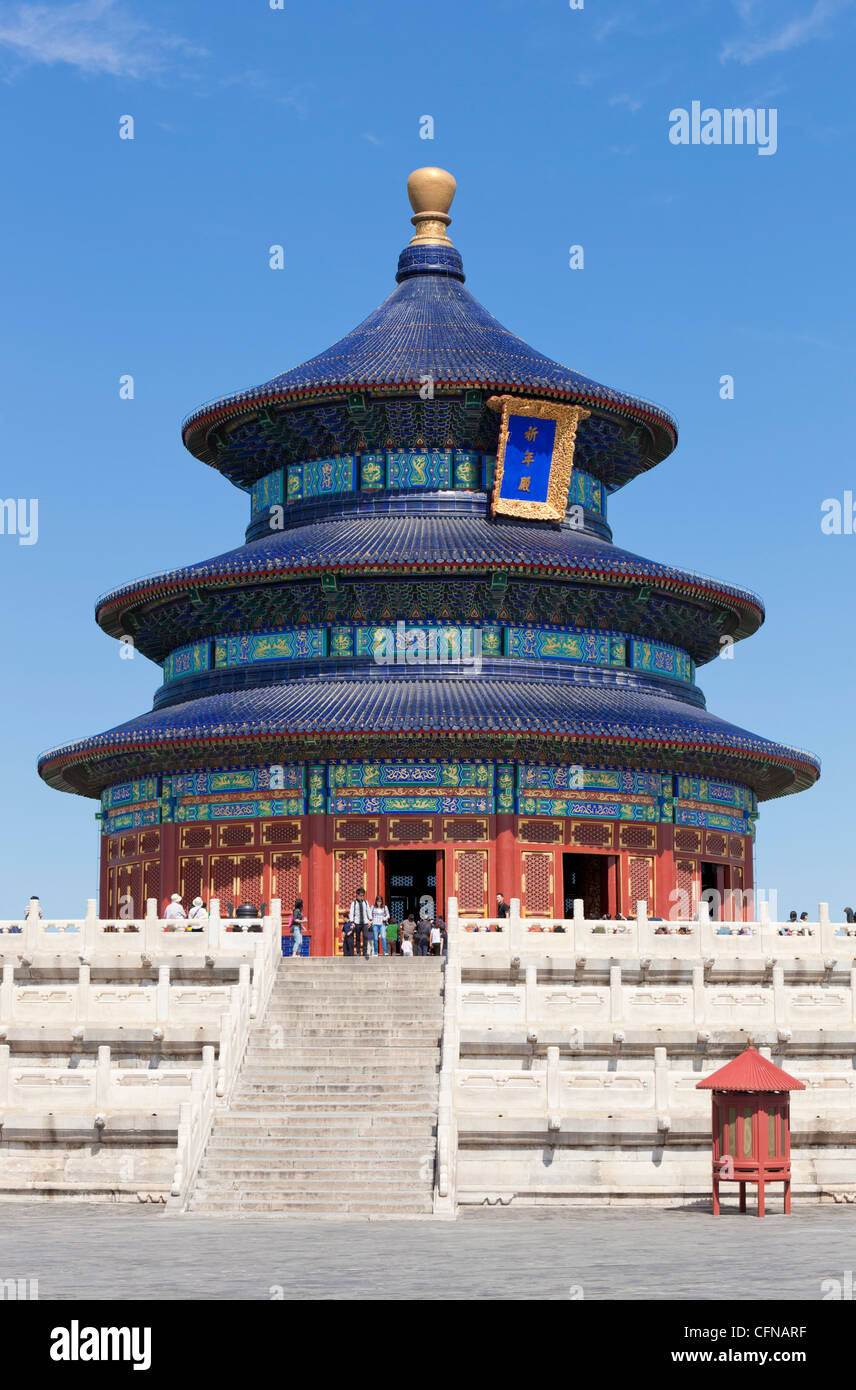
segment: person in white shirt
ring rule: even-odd
[[[389,909],[385,905],[381,895],[377,895],[371,913],[371,923],[375,956],[380,954],[387,955],[386,925],[390,917]]]
[[[184,928],[177,926],[179,921],[184,922],[188,918],[184,908],[179,894],[175,893],[171,895],[171,900],[165,911],[164,918],[171,924],[168,930],[180,930]]]
[[[351,902],[349,911],[348,924],[350,931],[346,928],[344,935],[344,954],[351,954],[366,955],[368,943],[371,918],[371,912],[365,896],[365,889],[359,888],[355,900]],[[350,936],[350,950],[348,947]]]
[[[192,931],[201,931],[203,922],[207,921],[208,917],[207,911],[203,903],[202,897],[195,897],[187,919],[194,924],[189,929]]]

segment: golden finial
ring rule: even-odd
[[[446,231],[451,219],[448,214],[456,189],[456,182],[453,176],[446,171],[435,167],[425,167],[413,171],[407,180],[407,191],[414,215],[411,220],[417,232],[411,239],[410,245],[452,245]]]

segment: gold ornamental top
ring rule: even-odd
[[[413,171],[407,180],[407,191],[414,214],[411,220],[417,232],[411,239],[409,245],[453,245],[446,231],[451,219],[447,213],[456,192],[456,181],[452,174],[437,167],[425,167]]]

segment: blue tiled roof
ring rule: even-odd
[[[309,570],[366,571],[374,567],[424,569],[443,567],[450,569],[494,568],[616,580],[629,579],[665,583],[685,593],[691,590],[741,617],[736,636],[744,637],[757,629],[764,615],[760,599],[749,591],[647,559],[571,529],[475,517],[358,515],[301,525],[242,546],[206,561],[132,582],[104,595],[95,607],[98,618],[109,632],[135,597],[139,603],[198,581],[280,579]]]
[[[459,254],[453,247],[407,248],[399,261],[399,286],[350,333],[310,360],[259,385],[207,403],[186,418],[183,433],[188,449],[206,459],[205,432],[217,421],[247,414],[254,405],[320,394],[336,388],[350,389],[419,384],[429,376],[436,386],[452,384],[518,391],[597,406],[648,424],[655,434],[657,457],[662,458],[674,447],[678,428],[668,412],[640,398],[609,388],[541,354],[499,323],[464,287]]]
[[[397,679],[385,676],[379,678],[305,679],[215,694],[144,714],[105,733],[51,751],[40,760],[40,773],[48,780],[62,785],[69,764],[88,764],[87,775],[97,779],[97,761],[133,747],[202,745],[228,740],[231,747],[243,741],[306,735],[336,735],[342,742],[343,756],[346,739],[374,734],[467,735],[506,733],[570,738],[600,749],[608,762],[608,745],[658,746],[673,750],[675,771],[679,770],[681,750],[702,744],[714,750],[723,776],[736,776],[735,759],[740,760],[740,779],[764,797],[774,796],[812,784],[817,775],[817,762],[808,754],[769,741],[730,724],[704,710],[674,698],[604,686],[481,678]]]

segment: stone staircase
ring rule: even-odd
[[[229,1109],[216,1117],[189,1210],[200,1213],[243,1214],[257,1212],[338,1217],[428,1215],[432,1209],[443,998],[443,961],[435,958],[354,958],[282,960],[264,1019],[252,1026],[246,1057]]]

